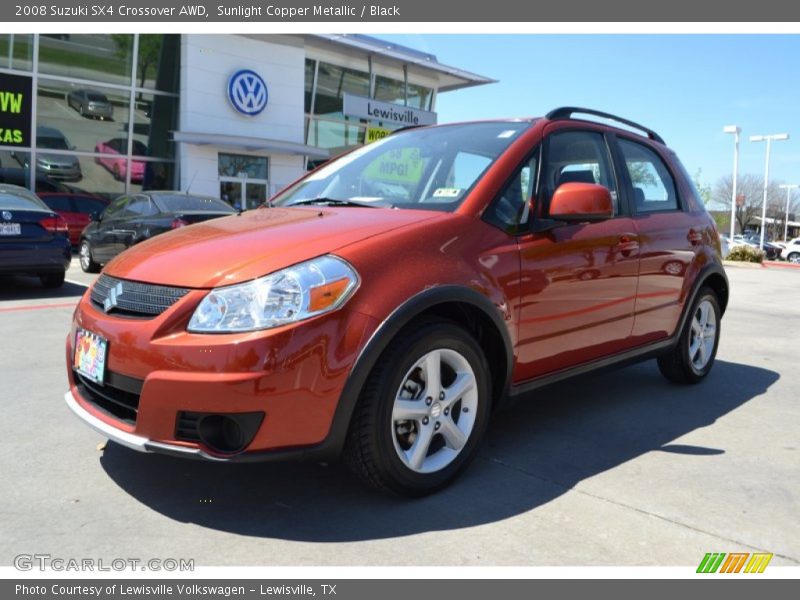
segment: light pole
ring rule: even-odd
[[[782,134],[760,135],[752,136],[748,139],[752,142],[756,142],[767,141],[766,151],[765,166],[762,206],[761,233],[760,238],[760,247],[763,251],[766,225],[766,210],[769,179],[769,166],[771,145],[772,141],[783,141],[789,139],[789,133],[780,133]]]
[[[732,125],[723,127],[723,132],[735,135],[733,175],[732,188],[731,211],[730,238],[730,243],[733,244],[733,242],[735,231],[735,222],[737,191],[738,170],[739,158],[739,144],[741,128],[735,125]]]
[[[778,187],[787,190],[786,209],[785,216],[784,241],[787,241],[788,235],[789,206],[790,204],[791,190],[797,189],[800,185],[796,184],[783,184]]]

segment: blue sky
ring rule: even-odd
[[[742,128],[740,173],[764,174],[765,144],[746,141],[750,135],[789,132],[791,140],[773,143],[770,179],[800,184],[800,35],[786,35],[382,35],[378,37],[437,55],[438,61],[499,80],[496,84],[441,94],[436,102],[440,122],[496,117],[539,116],[556,106],[569,105],[592,107],[635,120],[659,132],[692,174],[702,168],[701,182],[712,184],[732,172],[733,136],[721,132],[724,125],[735,124]]]

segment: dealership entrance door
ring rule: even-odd
[[[268,169],[269,164],[268,157],[219,153],[218,158],[218,164],[220,187],[220,198],[236,208],[249,209],[255,208],[267,201],[269,188]]]

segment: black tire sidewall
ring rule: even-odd
[[[93,259],[92,254],[91,246],[88,240],[83,240],[79,247],[79,263],[83,271],[87,273],[92,273],[96,271],[98,266]],[[83,248],[85,244],[87,250],[88,260],[88,264],[84,266],[83,255]]]
[[[409,495],[420,495],[429,493],[442,487],[455,477],[471,461],[486,428],[490,411],[491,391],[488,363],[480,347],[472,337],[457,326],[446,323],[427,326],[419,335],[413,336],[409,343],[386,357],[396,360],[396,365],[378,386],[378,404],[376,411],[374,442],[377,446],[376,461],[381,471],[388,475],[386,483],[391,490]],[[478,405],[475,423],[466,444],[457,457],[446,467],[434,473],[422,474],[410,470],[397,455],[393,438],[392,415],[394,399],[406,374],[419,359],[429,352],[438,349],[448,349],[456,351],[468,361],[474,372],[478,389]]]

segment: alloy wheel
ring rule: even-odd
[[[694,369],[699,372],[703,370],[713,355],[717,332],[715,309],[709,300],[704,299],[697,307],[693,316],[691,326],[691,332],[689,338],[689,358]]]
[[[466,358],[453,349],[435,349],[422,356],[406,374],[395,396],[391,418],[392,437],[397,455],[406,467],[417,473],[432,473],[443,469],[456,459],[466,444],[475,425],[479,396],[475,373]]]

